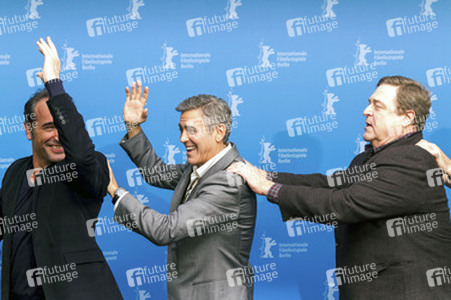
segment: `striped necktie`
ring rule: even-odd
[[[189,197],[196,186],[200,178],[200,177],[197,172],[198,171],[193,171],[192,175],[194,175],[194,178],[193,178],[188,186],[183,199],[182,203],[185,203]]]

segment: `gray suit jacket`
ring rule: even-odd
[[[227,173],[226,169],[233,161],[243,161],[234,145],[232,149],[211,168],[201,179],[184,204],[181,203],[189,182],[192,169],[192,165],[167,165],[158,157],[144,133],[142,132],[131,139],[123,139],[120,144],[134,162],[139,167],[144,178],[150,185],[174,190],[168,215],[161,214],[142,203],[128,193],[121,200],[116,209],[115,216],[117,217],[132,213],[136,214],[137,226],[134,230],[157,245],[168,245],[168,264],[175,264],[178,277],[168,281],[168,299],[191,300],[253,299],[253,288],[252,279],[248,277],[250,265],[248,261],[254,233],[256,213],[256,196],[238,175]]]

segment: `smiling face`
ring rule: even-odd
[[[396,98],[398,87],[386,84],[381,84],[371,96],[369,100],[369,104],[363,112],[366,118],[366,124],[363,139],[371,143],[373,147],[378,147],[386,144],[400,137],[406,133],[409,126],[410,120],[406,114],[397,114],[397,107]]]
[[[180,142],[184,144],[187,152],[187,159],[188,163],[194,166],[200,167],[226,147],[223,142],[223,140],[225,133],[225,125],[217,125],[210,133],[204,121],[204,116],[201,108],[186,111],[181,114],[179,126],[181,134],[180,137]]]
[[[33,133],[25,126],[28,139],[32,141],[33,155],[33,163],[35,168],[39,167],[43,168],[57,162],[62,161],[65,157],[65,152],[59,141],[58,132],[54,125],[52,116],[49,110],[46,102],[49,98],[45,98],[36,103],[35,110],[36,121],[34,124]]]

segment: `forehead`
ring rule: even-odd
[[[182,126],[188,125],[189,126],[198,126],[203,124],[203,113],[201,107],[197,109],[189,110],[182,113],[180,117],[180,123],[178,123]]]
[[[384,84],[383,84],[378,87],[377,88],[373,94],[371,95],[370,100],[377,100],[383,102],[388,105],[395,105],[395,103],[398,87],[392,85]]]
[[[42,122],[53,121],[53,118],[49,110],[46,101],[47,103],[48,98],[44,98],[42,99],[36,103],[35,109],[36,119],[38,122]]]

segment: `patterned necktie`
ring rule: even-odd
[[[188,186],[183,199],[182,203],[185,203],[187,199],[188,199],[191,194],[193,190],[197,184],[200,178],[197,172],[198,171],[193,171],[192,175],[194,175],[194,178],[193,178]]]

